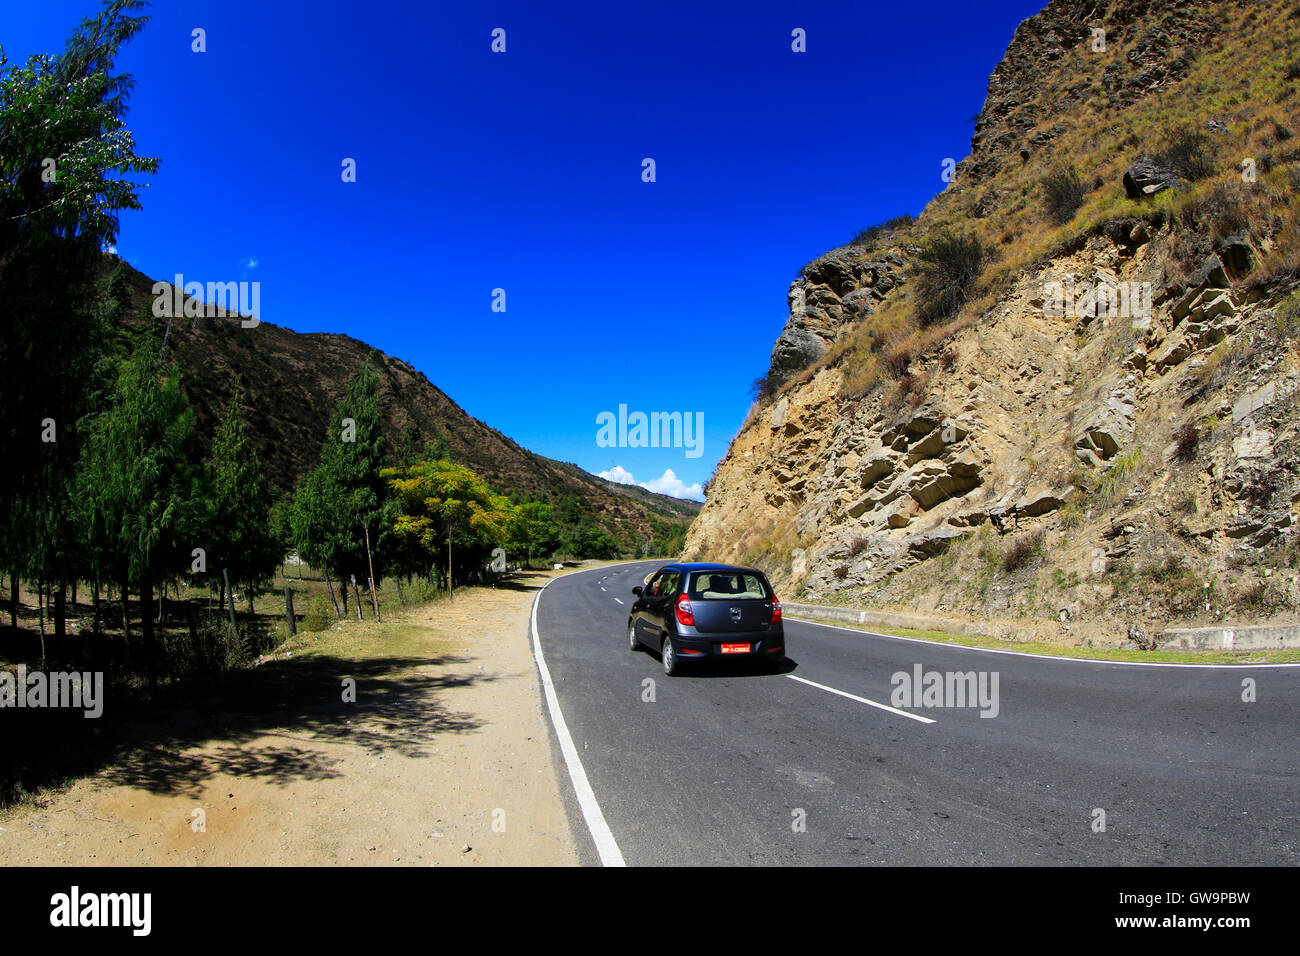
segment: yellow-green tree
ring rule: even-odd
[[[383,469],[390,493],[390,523],[394,558],[406,571],[423,571],[432,566],[445,576],[449,589],[456,582],[479,581],[495,549],[507,542],[514,509],[509,500],[495,493],[480,476],[466,467],[445,461],[423,461],[406,467]]]

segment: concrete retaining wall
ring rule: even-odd
[[[1175,628],[1162,631],[1155,639],[1158,649],[1179,650],[1249,650],[1291,648],[1300,647],[1300,625],[1265,625],[1261,626],[1198,628]]]

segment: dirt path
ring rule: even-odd
[[[529,637],[530,601],[550,574],[535,573],[509,589],[473,589],[383,624],[350,622],[336,629],[300,637],[276,652],[276,658],[231,679],[209,701],[197,694],[193,708],[155,716],[152,726],[135,728],[146,744],[51,799],[44,808],[22,807],[0,817],[0,865],[573,865],[578,862],[560,794]],[[356,703],[341,700],[346,677],[356,680]],[[224,713],[223,700],[246,701],[239,712]]]

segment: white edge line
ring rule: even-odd
[[[873,701],[863,697],[846,692],[790,674],[786,674],[789,678],[830,693],[834,694],[886,711],[927,724],[935,724],[935,720],[928,718]]]
[[[854,628],[820,622],[786,615],[786,619],[845,632],[891,640],[928,644],[944,648],[1026,657],[1052,661],[1123,666],[1244,670],[1266,668],[1291,668],[1300,667],[1300,663],[1265,663],[1261,664],[1241,663],[1220,664],[1191,662],[1187,663],[1120,661],[1068,657],[972,646],[896,635],[885,634]]]
[[[536,595],[531,614],[531,626],[534,654],[549,712],[581,810],[603,866],[610,867],[625,867],[626,863],[598,804],[561,711],[557,695],[542,652],[537,624],[537,611],[542,593],[555,579],[551,579]]]

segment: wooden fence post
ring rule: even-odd
[[[232,631],[232,636],[237,639],[238,635],[235,614],[235,609],[232,590],[229,582],[227,569],[223,567],[223,579],[225,586],[227,598],[230,624]]]
[[[336,613],[336,620],[341,618],[341,614],[338,602],[336,598],[332,583],[327,571],[323,571],[324,576],[327,586],[332,604]]]
[[[287,584],[284,589],[287,616],[289,633],[291,636],[296,635],[296,622],[293,601],[293,591]]]

